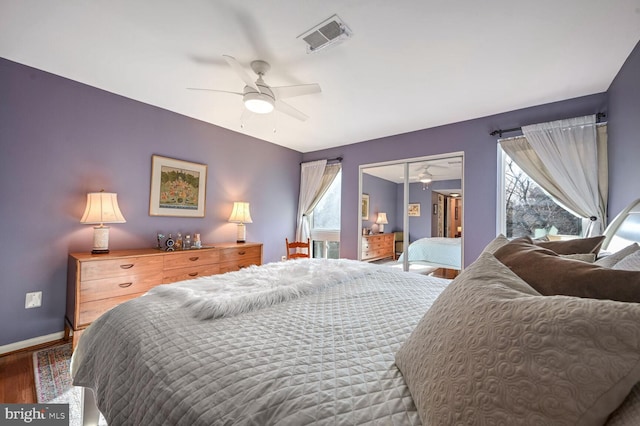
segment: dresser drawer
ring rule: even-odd
[[[249,257],[234,261],[226,262],[220,264],[220,273],[223,273],[237,271],[244,268],[254,265],[261,265],[261,260],[260,255],[256,257]]]
[[[188,280],[220,273],[220,266],[216,264],[199,267],[178,268],[165,271],[162,281],[165,284],[184,280]]]
[[[220,260],[219,250],[191,250],[179,253],[173,252],[169,253],[164,256],[164,270],[190,267],[199,267],[216,263]]]
[[[134,293],[116,297],[81,303],[79,307],[78,327],[83,327],[88,325],[99,317],[105,312],[122,303],[132,299],[143,295],[145,293]]]
[[[163,261],[162,256],[145,256],[143,257],[131,257],[81,262],[80,271],[80,277],[81,281],[86,281],[108,277],[118,277],[129,276],[136,274],[152,273],[156,271],[162,271],[163,265]]]
[[[220,262],[241,261],[244,259],[253,258],[258,258],[259,263],[261,256],[261,246],[250,246],[248,247],[242,247],[224,248],[220,249]]]
[[[388,257],[394,257],[395,253],[394,241],[394,234],[373,234],[373,235],[362,236],[362,241],[361,260],[373,260],[382,259]]]
[[[130,294],[143,293],[147,291],[162,281],[162,270],[158,269],[157,271],[144,274],[132,274],[115,277],[111,277],[80,282],[80,300],[83,302],[98,300],[113,297],[117,297]]]

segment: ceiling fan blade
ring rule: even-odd
[[[187,88],[188,90],[207,91],[218,92],[223,93],[227,93],[239,95],[243,96],[243,93],[239,92],[228,91],[222,90],[213,89],[201,88]]]
[[[240,78],[244,81],[246,85],[251,87],[259,93],[261,93],[260,89],[256,84],[251,78],[250,76],[240,64],[234,57],[227,55],[223,55],[224,59]]]
[[[305,114],[286,103],[280,100],[276,99],[275,104],[275,109],[302,121],[306,121],[309,117]]]
[[[277,98],[286,98],[317,93],[320,93],[321,91],[319,84],[314,83],[312,84],[308,84],[287,86],[271,87],[272,92],[273,91]]]

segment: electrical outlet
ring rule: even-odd
[[[282,256],[281,259],[281,261],[286,261],[287,259],[287,257],[286,256]]]
[[[26,293],[25,305],[25,309],[40,307],[42,304],[42,292],[40,291],[36,292]]]

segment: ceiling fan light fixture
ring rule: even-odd
[[[266,114],[272,112],[274,108],[274,100],[268,96],[260,93],[248,93],[244,95],[244,103],[246,108],[250,111],[254,113],[262,114]]]

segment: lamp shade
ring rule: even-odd
[[[102,192],[88,193],[87,196],[87,202],[85,210],[80,222],[84,224],[122,223],[125,223],[126,221],[121,212],[118,205],[116,193],[108,193],[101,191]]]
[[[250,204],[247,202],[234,202],[233,208],[231,214],[229,218],[229,222],[242,223],[252,223],[252,219],[250,213]]]
[[[386,213],[382,212],[380,212],[379,214],[378,212],[377,218],[375,223],[380,224],[388,224]]]

